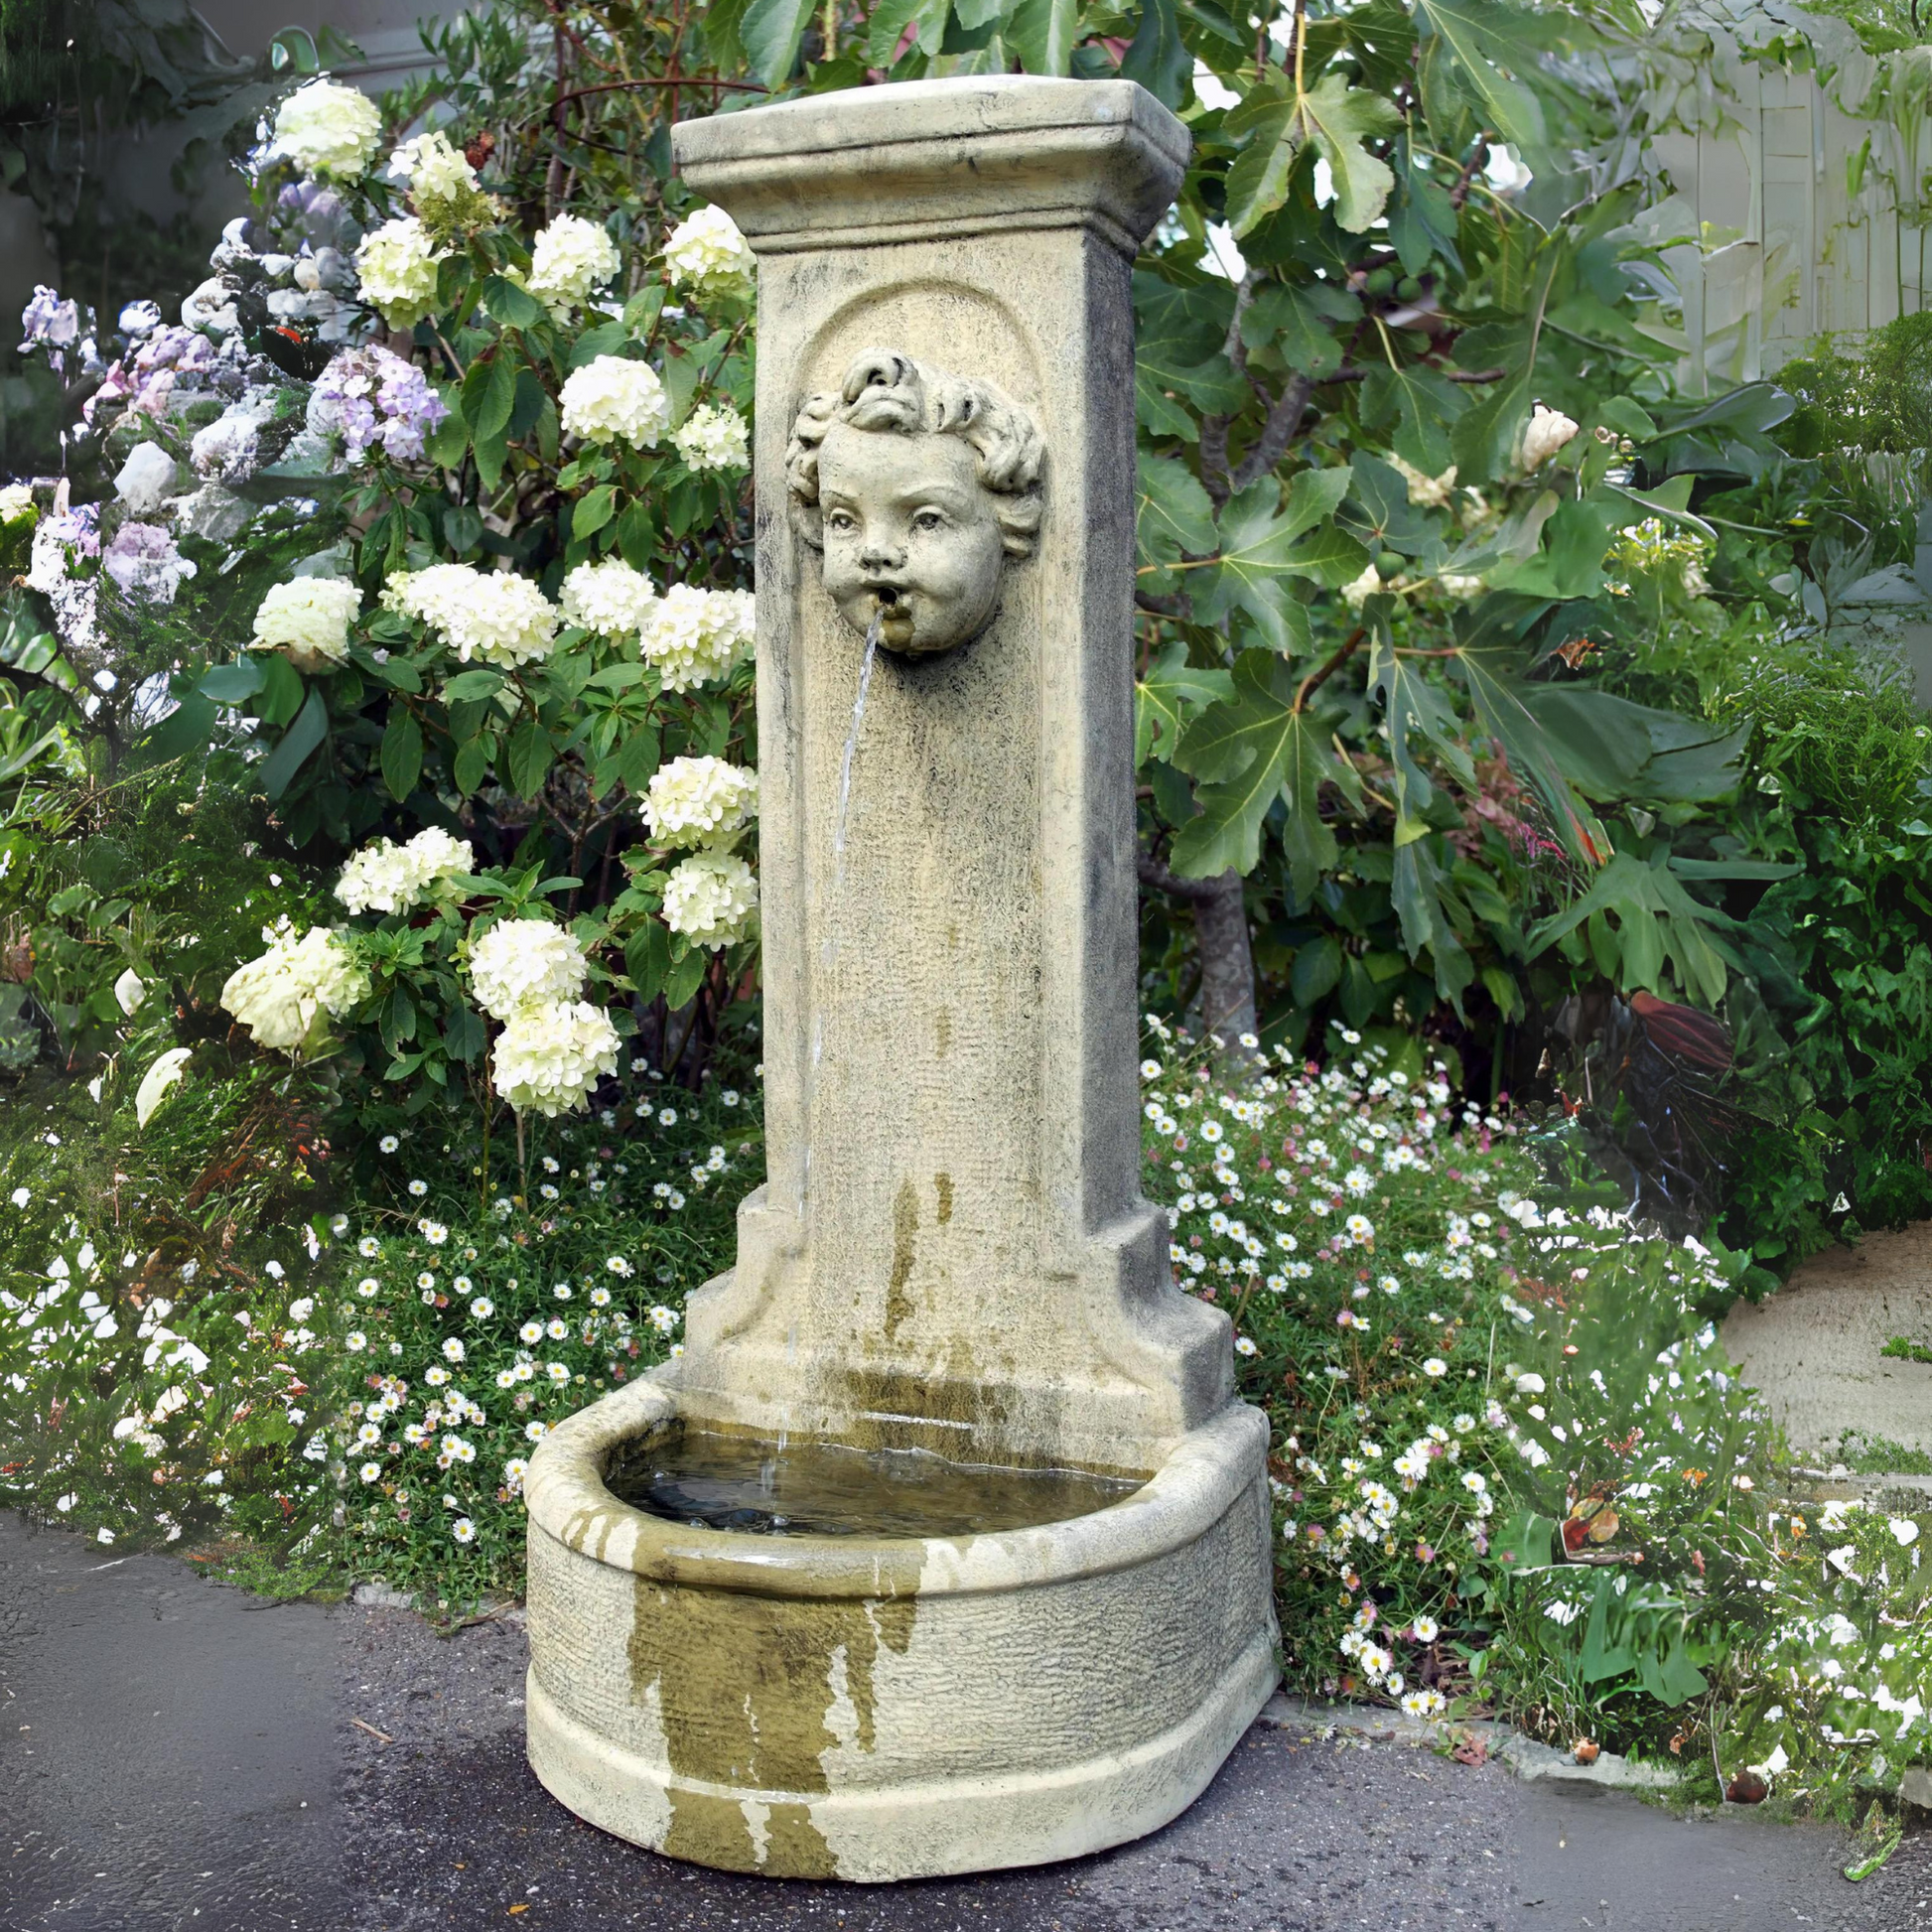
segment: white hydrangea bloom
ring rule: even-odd
[[[475,658],[508,668],[549,655],[562,616],[533,582],[511,574],[480,570],[468,565],[446,563],[391,575],[380,596],[382,607],[426,623],[466,662]]]
[[[434,308],[438,282],[438,264],[443,257],[423,223],[413,215],[390,219],[366,235],[356,249],[355,260],[363,300],[376,309],[391,329],[410,329]]]
[[[185,1076],[185,1069],[194,1049],[178,1045],[161,1053],[147,1070],[136,1091],[135,1102],[138,1127],[144,1127],[169,1093]]]
[[[314,927],[299,936],[285,918],[274,928],[263,928],[269,951],[236,969],[223,986],[219,1004],[247,1029],[258,1044],[300,1057],[320,1043],[329,1017],[342,1017],[370,992],[370,978],[334,928]]]
[[[759,903],[758,884],[747,862],[728,852],[702,852],[679,863],[671,872],[664,887],[662,913],[666,924],[695,943],[715,951],[746,936]]]
[[[649,830],[660,843],[673,846],[722,849],[731,845],[756,815],[758,807],[758,772],[715,757],[686,757],[668,760],[650,779],[643,814]]]
[[[115,492],[136,516],[147,516],[158,512],[177,489],[178,467],[175,458],[153,441],[143,441],[133,448],[114,480]]]
[[[1407,488],[1408,499],[1412,504],[1423,507],[1447,507],[1452,499],[1458,467],[1451,465],[1441,476],[1432,476],[1406,462],[1401,456],[1391,452],[1384,458],[1404,479]]]
[[[657,374],[646,363],[621,356],[601,355],[567,376],[560,393],[562,427],[566,432],[599,444],[621,439],[638,448],[654,447],[669,425],[669,402]]]
[[[560,318],[586,301],[593,288],[610,281],[621,266],[619,251],[602,225],[573,214],[560,213],[535,238],[526,289]]]
[[[1575,419],[1537,403],[1524,436],[1522,461],[1525,470],[1533,472],[1570,442],[1580,428]]]
[[[392,913],[407,910],[431,898],[442,880],[474,871],[474,853],[470,842],[457,839],[440,827],[429,827],[400,847],[381,837],[354,854],[344,869],[335,889],[336,897],[352,912]]]
[[[659,602],[640,637],[642,656],[658,670],[665,690],[681,691],[725,677],[754,646],[755,600],[750,593],[703,590],[689,585],[672,586]]]
[[[450,201],[478,187],[478,176],[461,149],[456,148],[441,130],[431,130],[399,145],[390,156],[389,171],[392,176],[405,182],[419,207],[425,203]]]
[[[498,920],[474,945],[469,968],[477,1002],[493,1019],[505,1024],[526,1007],[552,1006],[575,999],[585,988],[588,968],[581,948],[572,933],[541,918]]]
[[[34,511],[35,505],[32,488],[28,483],[16,483],[0,486],[0,523],[13,521]],[[121,480],[117,476],[116,488],[125,496],[126,492],[121,486]],[[130,455],[130,463],[140,449],[154,446],[143,445]],[[122,474],[126,474],[125,465]]]
[[[665,239],[664,256],[672,285],[701,297],[708,295],[750,299],[756,288],[756,262],[750,247],[733,218],[719,207],[708,206],[698,208]]]
[[[616,1072],[620,1038],[607,1013],[586,1001],[530,1007],[510,1018],[491,1051],[494,1090],[518,1113],[539,1112],[547,1116],[583,1109],[598,1079]]]
[[[323,78],[313,79],[282,102],[277,114],[268,155],[294,162],[303,172],[345,180],[361,176],[375,153],[381,135],[381,117],[374,103],[357,89]]]
[[[349,625],[359,613],[362,598],[356,585],[345,580],[317,577],[304,577],[271,587],[257,609],[250,648],[283,650],[295,668],[311,674],[333,668],[346,659],[349,646]]]
[[[636,634],[650,619],[658,602],[655,588],[648,576],[624,563],[620,557],[577,565],[567,574],[562,589],[562,609],[566,621],[614,639]]]
[[[745,419],[729,404],[706,405],[695,410],[671,440],[690,470],[703,472],[742,469],[749,465],[749,434]]]

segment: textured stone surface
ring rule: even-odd
[[[1185,131],[1135,85],[1018,78],[888,86],[682,127],[676,149],[691,187],[734,212],[759,254],[758,601],[768,1182],[744,1209],[737,1269],[695,1300],[677,1384],[686,1410],[754,1427],[920,1443],[941,1451],[1144,1469],[1230,1398],[1226,1318],[1172,1288],[1164,1221],[1138,1197],[1137,911],[1132,817],[1133,349],[1128,248],[1167,205],[1186,154]],[[880,654],[848,759],[864,643],[824,590],[821,559],[786,512],[785,452],[805,400],[841,388],[859,356],[880,346],[992,385],[1035,423],[1044,448],[1039,528],[1030,556],[1007,560],[1000,615],[975,640],[926,660]]]
[[[884,87],[731,115],[677,131],[676,152],[691,188],[739,217],[759,255],[758,628],[767,1181],[741,1210],[736,1268],[692,1298],[683,1357],[562,1425],[530,1467],[530,1764],[578,1815],[642,1844],[721,1868],[876,1880],[1055,1861],[1124,1842],[1169,1822],[1205,1787],[1275,1682],[1265,1419],[1234,1402],[1228,1318],[1173,1286],[1165,1216],[1141,1198],[1132,723],[1134,505],[1132,251],[1178,184],[1188,136],[1135,85],[1004,77]],[[676,1527],[616,1502],[601,1480],[614,1444],[690,1420],[759,1436],[934,1449],[961,1463],[1073,1465],[1151,1478],[1109,1509],[1029,1530],[917,1540],[758,1536]]]

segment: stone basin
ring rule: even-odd
[[[543,1785],[579,1816],[634,1843],[709,1865],[789,1877],[888,1880],[1073,1858],[1139,1837],[1177,1816],[1204,1788],[1277,1682],[1263,1416],[1232,1405],[1183,1438],[1156,1470],[1127,1495],[1086,1515],[992,1533],[910,1538],[758,1533],[686,1527],[618,1500],[604,1480],[614,1454],[677,1418],[676,1395],[645,1378],[565,1421],[541,1445],[530,1470],[528,1757]]]

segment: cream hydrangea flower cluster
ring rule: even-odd
[[[693,472],[744,469],[749,463],[748,425],[735,408],[728,404],[714,404],[696,409],[671,439],[678,453]]]
[[[534,239],[530,269],[524,287],[561,321],[574,308],[582,306],[594,288],[610,281],[621,266],[619,251],[602,225],[565,212],[555,217]]]
[[[499,919],[473,945],[470,966],[473,992],[485,1014],[505,1025],[526,1009],[574,1001],[584,990],[589,970],[580,946],[572,933],[542,918]]]
[[[361,591],[350,581],[318,577],[304,577],[270,587],[257,609],[249,648],[282,650],[296,669],[310,674],[333,669],[347,657],[349,625],[360,611]]]
[[[496,1091],[519,1113],[534,1111],[550,1116],[583,1107],[598,1079],[615,1071],[619,1046],[618,1034],[607,1013],[580,999],[589,973],[582,951],[573,934],[541,918],[499,920],[473,947],[470,964],[472,987],[479,1004],[504,1027],[492,1049],[492,1078]]]
[[[598,444],[621,439],[638,448],[655,447],[669,425],[669,402],[659,378],[647,363],[621,356],[601,355],[567,376],[560,393],[562,427],[566,432]]]
[[[666,846],[723,850],[731,846],[758,812],[758,772],[715,757],[683,757],[668,760],[650,779],[642,815],[653,837]]]
[[[528,1008],[510,1019],[492,1049],[492,1078],[497,1093],[518,1113],[539,1112],[549,1117],[583,1108],[598,1080],[615,1072],[621,1042],[608,1013],[585,1001]]]
[[[341,1018],[370,993],[370,978],[336,928],[314,927],[298,935],[286,917],[275,926],[262,929],[269,951],[237,968],[222,987],[219,1004],[249,1031],[256,1043],[300,1058],[322,1042],[329,1017]]]
[[[392,913],[407,910],[429,899],[444,880],[474,871],[474,847],[439,827],[429,827],[400,847],[381,837],[351,856],[339,878],[334,894],[352,912]]]
[[[305,173],[350,179],[363,174],[373,156],[381,135],[381,117],[374,103],[358,90],[322,77],[306,84],[282,102],[275,121],[268,157],[290,160]]]
[[[682,691],[725,677],[750,652],[754,645],[755,600],[749,592],[708,590],[680,584],[667,589],[640,637],[642,656],[658,671],[665,690]]]
[[[480,570],[464,564],[442,563],[418,571],[393,574],[379,597],[383,608],[423,622],[438,632],[463,662],[479,659],[507,668],[546,657],[553,648],[561,615],[534,583],[513,574]]]
[[[403,143],[394,150],[389,161],[389,174],[407,183],[409,191],[418,206],[455,204],[479,188],[478,177],[463,151],[457,148],[441,130],[432,130]]]
[[[733,218],[721,207],[706,206],[695,210],[667,236],[663,253],[672,286],[691,291],[693,295],[750,299],[756,288],[756,262],[749,245]]]
[[[435,307],[441,253],[423,222],[414,215],[393,218],[365,235],[354,255],[363,300],[377,310],[391,329],[411,329]]]
[[[616,557],[575,566],[566,576],[562,589],[562,609],[566,621],[614,639],[636,634],[651,618],[659,599],[650,578]]]
[[[748,864],[733,853],[701,852],[679,863],[666,878],[661,913],[667,926],[697,945],[716,951],[748,935],[759,904],[758,883]]]

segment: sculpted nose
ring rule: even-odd
[[[868,536],[862,547],[860,560],[862,568],[870,572],[893,571],[902,568],[904,561],[904,546],[892,544],[880,538]]]

